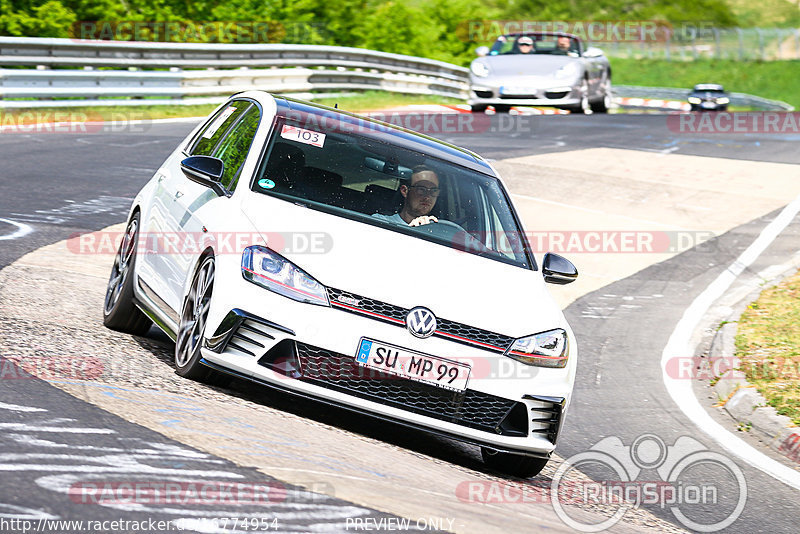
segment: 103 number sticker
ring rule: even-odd
[[[303,143],[322,148],[323,147],[326,135],[321,133],[286,124],[282,126],[281,135],[282,138]]]

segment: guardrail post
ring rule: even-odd
[[[760,28],[755,28],[756,33],[758,37],[758,42],[760,58],[762,61],[766,60],[764,46],[764,41],[763,34]]]
[[[664,29],[665,33],[665,61],[671,61],[671,31],[668,27]]]
[[[736,29],[738,40],[738,57],[739,61],[744,60],[744,55],[743,34],[742,29],[737,27]]]
[[[721,46],[720,37],[720,33],[718,28],[714,27],[712,30],[714,35],[715,45],[715,55],[717,59],[722,59]]]
[[[795,51],[795,55],[793,59],[799,59],[800,57],[800,29],[796,29],[792,32],[794,33]]]

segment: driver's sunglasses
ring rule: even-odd
[[[522,43],[520,43],[519,46],[521,47],[525,46],[530,47],[532,46],[532,44]]]
[[[417,185],[409,186],[409,189],[415,189],[416,194],[424,196],[438,197],[440,192],[440,188],[430,188],[423,186]]]

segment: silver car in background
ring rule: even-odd
[[[543,32],[502,34],[491,47],[479,47],[476,51],[479,57],[473,61],[470,67],[470,94],[468,102],[474,112],[484,111],[492,105],[497,113],[507,111],[513,106],[539,106],[556,107],[578,113],[607,112],[611,105],[611,68],[608,60],[600,49],[586,46],[580,38],[572,34]]]

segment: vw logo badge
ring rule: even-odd
[[[429,337],[436,331],[437,323],[435,315],[428,309],[424,307],[416,307],[408,312],[405,322],[409,332],[416,337],[421,338],[425,338]]]

